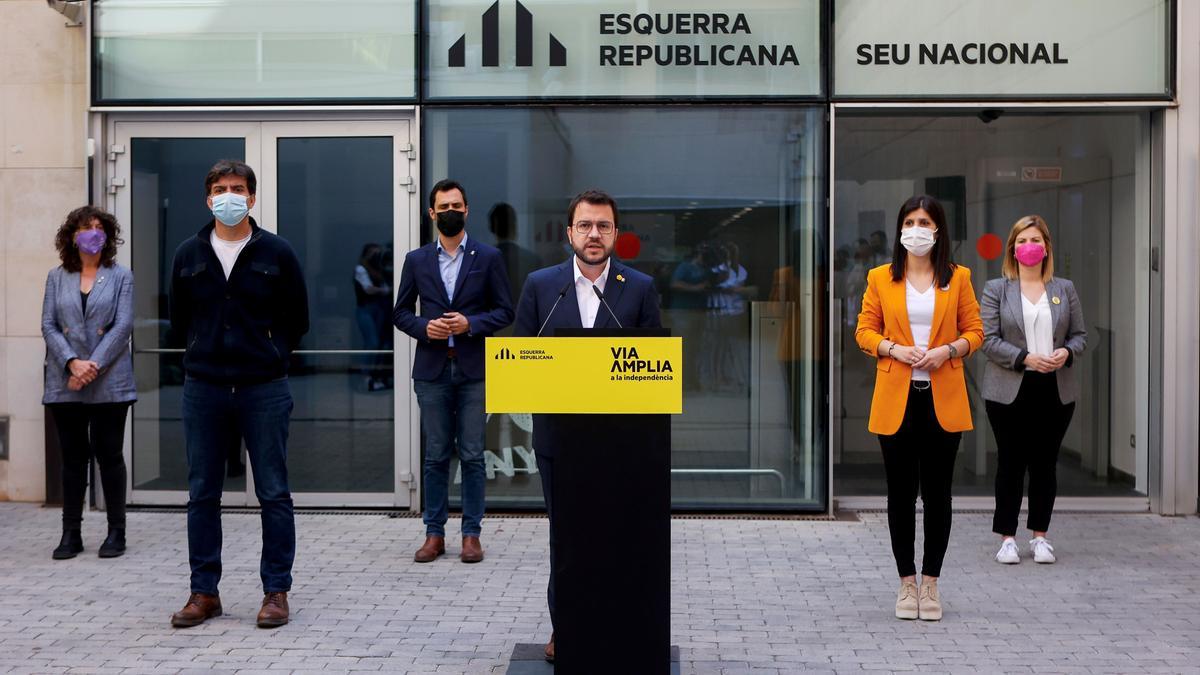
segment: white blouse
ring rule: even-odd
[[[1025,295],[1021,293],[1025,336],[1028,352],[1048,357],[1054,350],[1053,343],[1053,321],[1050,306],[1045,291],[1036,303],[1031,303]]]
[[[928,349],[935,306],[935,284],[931,284],[929,288],[923,293],[919,292],[906,280],[906,297],[909,323],[914,340],[914,345]],[[912,379],[918,381],[930,381],[930,374],[927,370],[913,369]]]

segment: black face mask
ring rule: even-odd
[[[455,237],[464,229],[465,223],[465,213],[455,210],[440,211],[436,215],[436,224],[437,228],[441,234],[449,238]]]

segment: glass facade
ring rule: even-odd
[[[823,111],[819,108],[757,107],[687,108],[477,108],[428,110],[425,117],[424,174],[430,182],[451,175],[466,186],[472,207],[468,226],[470,234],[501,247],[507,259],[515,298],[528,271],[569,259],[565,212],[572,195],[594,186],[614,194],[622,211],[617,253],[625,262],[656,278],[665,326],[684,338],[684,414],[673,417],[673,496],[676,507],[824,508],[824,416],[826,357],[823,306],[826,244]],[[500,414],[488,421],[489,501],[494,504],[540,506],[528,419]],[[614,452],[612,462],[637,461]]]
[[[834,321],[838,357],[835,372],[842,406],[835,410],[834,478],[837,495],[884,494],[885,486],[878,441],[866,429],[876,364],[855,347],[854,332],[868,268],[890,262],[899,205],[912,194],[930,193],[944,202],[954,243],[953,260],[970,268],[977,297],[988,279],[1000,277],[1000,250],[1012,225],[1024,215],[1040,214],[1051,227],[1056,276],[1072,280],[1079,292],[1088,334],[1087,350],[1073,367],[1081,393],[1059,460],[1059,495],[1146,495],[1148,488],[1148,375],[1150,308],[1150,114],[1144,113],[1041,115],[990,112],[986,115],[903,115],[851,114],[838,116],[835,160]],[[978,354],[966,361],[975,430],[964,434],[955,479],[957,495],[991,495],[996,471],[996,446],[980,396],[985,356]]]
[[[115,103],[131,101],[162,102],[256,100],[411,99],[416,95],[416,2],[412,0],[338,0],[335,5],[327,2],[263,0],[216,0],[196,2],[129,0],[97,0],[94,4],[94,58],[97,67],[94,100]]]
[[[134,411],[132,483],[138,491],[186,489],[179,415],[180,355],[165,348],[165,299],[171,254],[208,216],[197,187],[216,158],[256,159],[271,196],[257,207],[299,253],[309,285],[312,327],[293,363],[292,488],[330,505],[421,501],[412,486],[423,459],[407,367],[411,339],[389,329],[398,255],[433,236],[423,200],[433,182],[449,176],[465,185],[471,204],[468,232],[503,251],[514,299],[529,272],[567,259],[565,206],[587,187],[606,190],[617,198],[622,214],[617,256],[655,278],[665,325],[684,338],[684,414],[672,417],[672,500],[677,509],[825,511],[836,496],[875,496],[886,491],[877,440],[866,429],[875,365],[855,348],[853,335],[867,270],[891,257],[898,204],[915,193],[932,193],[947,205],[955,261],[972,269],[976,294],[1001,268],[994,244],[1020,215],[1041,214],[1055,236],[1056,271],[1079,288],[1090,342],[1077,367],[1082,392],[1059,462],[1061,495],[1146,497],[1155,482],[1152,410],[1152,205],[1158,190],[1152,139],[1163,130],[1156,108],[1173,94],[1173,3],[1166,0],[1043,3],[1019,0],[993,22],[996,5],[958,0],[926,37],[940,40],[936,59],[895,17],[904,3],[755,0],[735,9],[712,3],[388,0],[175,3],[146,0],[98,0],[94,5],[94,101],[100,104],[162,106],[158,121],[181,129],[132,141],[126,191],[113,190],[112,204],[125,204],[138,289],[135,364],[141,398]],[[542,507],[529,415],[497,414],[487,419],[488,502],[493,509]],[[964,435],[955,478],[956,494],[989,496],[995,473],[995,443],[979,396],[984,356],[966,361],[975,430]],[[1082,13],[1087,22],[1054,21],[1064,35],[1009,35],[1031,17]],[[363,126],[353,137],[338,132],[342,124],[414,124],[410,143]],[[171,105],[218,103],[245,109],[171,116]],[[987,29],[946,57],[958,21]],[[237,123],[253,129],[242,134],[190,134],[188,128]],[[1050,64],[1020,61],[1043,45],[1053,49]],[[1115,113],[1107,100],[1142,100]],[[1024,106],[1071,99],[1070,108]],[[234,477],[226,491],[245,491],[244,479]],[[1128,39],[1097,50],[1111,33]],[[976,104],[928,105],[946,97]],[[1121,61],[1106,71],[1097,59]],[[288,113],[263,110],[286,102]]]

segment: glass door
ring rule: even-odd
[[[396,431],[410,429],[408,364],[409,339],[400,341],[404,359],[397,363],[391,317],[397,273],[393,263],[398,243],[400,257],[410,248],[408,221],[410,194],[402,182],[410,180],[409,123],[394,120],[373,122],[280,122],[263,124],[263,167],[260,196],[265,221],[294,247],[303,267],[309,294],[311,328],[293,359],[291,382],[295,402],[289,447],[290,483],[298,505],[392,504],[407,505],[410,472],[407,456],[398,461],[396,450],[409,444]]]
[[[182,351],[167,346],[167,294],[174,251],[211,219],[203,194],[204,174],[219,158],[243,159],[255,169],[259,182],[257,203],[251,214],[262,228],[285,237],[296,251],[306,274],[311,326],[290,364],[295,407],[291,423],[288,464],[293,497],[299,506],[408,506],[413,498],[416,445],[410,390],[408,340],[397,354],[389,314],[394,295],[393,248],[407,251],[418,238],[411,229],[410,124],[404,119],[381,121],[113,121],[109,128],[109,205],[126,229],[126,259],[136,277],[134,359],[139,394],[128,450],[132,504],[183,504],[187,498],[187,473],[180,408],[183,380]],[[252,474],[244,448],[230,448],[223,504],[254,505]]]
[[[167,302],[174,251],[188,238],[194,236],[211,218],[204,196],[204,175],[217,160],[229,158],[253,162],[260,156],[258,123],[212,122],[186,125],[154,122],[114,123],[114,141],[108,148],[110,206],[125,229],[127,262],[135,275],[134,371],[139,395],[133,410],[131,441],[127,452],[133,504],[178,504],[187,502],[187,466],[181,410],[183,383],[183,350],[170,348],[166,339],[169,322]],[[222,502],[228,506],[247,505],[248,497],[244,449],[230,452]],[[257,206],[250,214],[261,222],[261,210]]]

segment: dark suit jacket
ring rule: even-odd
[[[553,336],[556,328],[583,328],[574,283],[574,267],[572,258],[560,264],[533,272],[526,281],[519,301],[514,337],[531,337],[537,335],[539,328],[546,322],[542,336]],[[612,257],[605,286],[605,299],[622,326],[628,328],[658,328],[662,327],[658,295],[651,277],[624,264]],[[553,456],[556,445],[562,445],[563,440],[555,439],[546,424],[546,415],[534,415],[533,443],[538,454]],[[618,328],[607,310],[602,304],[596,316],[594,328]],[[551,316],[550,311],[565,285],[567,290]]]
[[[413,380],[436,380],[446,365],[448,340],[431,340],[425,331],[429,321],[451,311],[463,314],[471,325],[467,333],[454,336],[458,362],[464,373],[471,379],[484,379],[484,339],[512,323],[513,309],[505,267],[499,251],[468,236],[455,288],[453,301],[449,300],[440,273],[436,243],[427,244],[407,254],[403,265],[393,317],[395,326],[418,341],[412,374]],[[418,297],[420,301],[420,314],[415,313]]]

